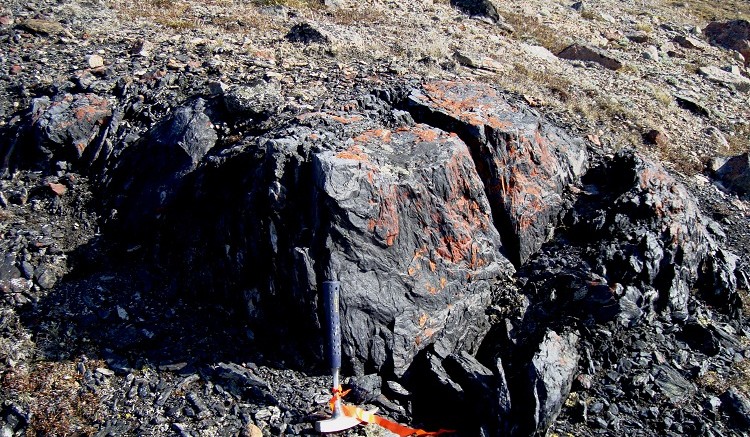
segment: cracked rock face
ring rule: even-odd
[[[474,353],[490,326],[484,313],[494,293],[510,293],[504,283],[516,270],[510,261],[525,260],[547,240],[563,208],[563,193],[586,169],[587,157],[581,145],[531,112],[507,102],[491,87],[469,83],[435,82],[411,92],[406,100],[392,103],[369,98],[369,108],[345,112],[328,111],[300,114],[294,123],[250,140],[196,172],[194,184],[186,188],[185,205],[205,212],[205,220],[185,227],[176,222],[173,237],[179,258],[219,267],[212,272],[201,272],[198,281],[204,288],[236,293],[236,288],[245,289],[242,297],[253,319],[270,320],[284,312],[298,316],[302,337],[317,345],[314,333],[319,328],[317,284],[332,277],[342,282],[341,306],[344,358],[358,375],[374,370],[403,375],[419,352],[429,346],[441,356],[464,350]]]
[[[479,173],[482,177],[493,214],[494,222],[502,236],[506,253],[515,264],[522,264],[548,240],[550,232],[558,222],[564,206],[563,194],[569,184],[575,183],[588,167],[588,156],[581,142],[542,120],[528,108],[513,105],[498,96],[497,91],[484,84],[457,82],[436,82],[426,84],[423,89],[412,92],[406,103],[417,120],[431,123],[456,132],[469,145]]]

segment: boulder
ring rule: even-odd
[[[490,325],[484,312],[493,291],[515,271],[511,263],[501,254],[502,242],[493,224],[489,203],[467,145],[457,135],[413,121],[396,110],[393,116],[404,124],[393,128],[383,127],[376,113],[340,112],[316,112],[299,115],[295,121],[219,154],[191,177],[193,184],[184,187],[181,205],[170,212],[168,222],[169,259],[180,260],[174,271],[194,291],[210,290],[243,305],[254,322],[288,339],[281,347],[301,359],[308,353],[319,354],[321,338],[317,285],[330,278],[341,281],[341,321],[344,362],[356,375],[377,371],[403,375],[419,351],[430,345],[443,356],[462,350],[475,351]],[[375,102],[376,111],[389,111],[385,104]],[[197,273],[194,266],[211,265]],[[182,220],[187,214],[195,218],[189,222]],[[297,321],[292,325],[282,322],[291,318]]]
[[[568,186],[577,182],[588,167],[588,156],[581,141],[552,126],[525,106],[509,104],[490,86],[478,83],[441,81],[426,84],[422,89],[414,90],[405,103],[415,119],[454,132],[468,145],[482,180],[491,206],[495,225],[502,235],[505,252],[516,265],[522,264],[548,240],[564,208],[563,196]]]
[[[287,39],[292,42],[307,44],[315,43],[322,44],[329,44],[332,40],[319,29],[306,22],[300,23],[293,26],[286,35]]]
[[[596,63],[610,70],[619,70],[623,66],[622,62],[616,59],[605,51],[597,48],[579,44],[571,44],[556,55],[559,57],[565,59]]]
[[[33,131],[37,148],[46,161],[52,162],[58,160],[77,162],[86,154],[94,155],[99,152],[90,148],[91,144],[97,144],[104,127],[111,117],[113,112],[109,101],[94,94],[65,94],[51,100],[47,97],[41,97],[33,100],[32,105]]]
[[[731,157],[727,160],[715,171],[715,176],[724,187],[743,196],[750,195],[750,153],[745,153]]]
[[[454,7],[471,16],[485,17],[490,19],[491,21],[496,22],[500,21],[500,16],[497,11],[497,9],[492,0],[451,0],[450,2]]]
[[[746,20],[738,19],[727,21],[715,21],[708,24],[703,31],[710,43],[730,50],[734,50],[742,54],[745,59],[746,67],[750,61],[750,22]]]
[[[154,226],[158,218],[162,216],[180,187],[185,176],[189,174],[215,144],[218,137],[211,121],[206,112],[206,102],[199,98],[188,105],[178,108],[170,115],[157,124],[135,144],[124,150],[114,163],[105,181],[105,190],[108,194],[107,206],[116,211],[114,226],[126,235],[137,237],[131,244],[155,230]]]

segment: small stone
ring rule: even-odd
[[[65,185],[57,183],[49,183],[48,185],[52,192],[58,196],[62,196],[67,192],[67,188]]]
[[[411,396],[411,392],[410,392],[400,384],[398,382],[392,381],[388,381],[387,380],[386,385],[391,392],[395,394],[400,396],[407,397]]]
[[[170,58],[167,62],[166,67],[171,70],[181,70],[185,69],[186,65],[186,63],[181,62],[173,58]]]
[[[626,34],[626,38],[633,42],[642,44],[647,42],[650,41],[650,38],[646,32],[642,31],[638,31]]]
[[[674,42],[684,48],[689,49],[701,49],[704,47],[704,43],[696,39],[691,37],[682,36],[678,36],[674,38]]]
[[[28,31],[39,34],[48,35],[62,35],[72,37],[73,35],[59,23],[47,20],[39,19],[27,19],[19,24],[20,27]]]
[[[261,437],[263,436],[262,432],[259,427],[252,423],[248,423],[243,430],[242,435],[244,437]]]
[[[118,305],[116,308],[117,313],[119,318],[123,320],[129,320],[129,316],[126,310],[120,306]]]
[[[104,64],[104,60],[100,55],[94,54],[86,57],[87,65],[88,63],[89,68],[93,68],[91,69],[102,67]]]
[[[138,39],[135,43],[130,50],[130,54],[142,57],[148,57],[153,49],[153,44],[146,40],[142,39]]]
[[[102,375],[107,376],[112,376],[115,374],[114,371],[111,370],[106,368],[100,367],[98,368],[96,368],[96,372]]]
[[[16,75],[20,74],[23,70],[23,68],[21,65],[15,64],[10,67],[9,72],[12,75]]]
[[[643,57],[648,60],[659,61],[660,59],[659,52],[657,47],[653,45],[648,45],[642,55]]]
[[[34,276],[37,284],[44,289],[51,289],[55,285],[57,280],[57,276],[52,266],[44,264],[36,268]]]

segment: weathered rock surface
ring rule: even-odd
[[[531,110],[512,105],[498,97],[497,92],[488,86],[472,83],[450,82],[436,82],[414,92],[408,97],[407,106],[417,120],[442,126],[455,132],[469,145],[491,205],[494,222],[502,237],[505,253],[517,264],[524,262],[548,240],[551,231],[557,223],[564,206],[563,196],[569,184],[575,183],[587,168],[588,156],[581,142],[541,120]]]
[[[494,286],[513,272],[513,266],[500,254],[501,240],[492,223],[489,205],[466,144],[458,137],[425,125],[407,124],[391,130],[368,121],[365,114],[308,113],[298,117],[303,126],[280,129],[205,170],[185,192],[195,197],[186,204],[204,213],[198,229],[179,230],[174,238],[188,242],[181,257],[199,263],[212,262],[224,267],[205,274],[199,287],[208,286],[221,290],[246,289],[244,299],[251,315],[260,320],[282,312],[300,315],[299,327],[315,345],[320,341],[316,328],[317,284],[328,277],[342,281],[341,307],[345,357],[358,375],[369,369],[390,369],[402,375],[417,352],[430,344],[447,354],[462,349],[475,350],[488,325],[483,312]],[[215,210],[221,203],[231,208]],[[227,194],[226,185],[237,188]],[[268,287],[276,293],[260,292]],[[244,238],[233,237],[239,231]]]
[[[32,111],[37,149],[49,160],[56,159],[76,162],[86,153],[95,155],[99,150],[91,150],[89,146],[96,143],[105,124],[112,115],[112,109],[110,103],[105,99],[93,94],[65,94],[58,99],[52,100],[46,97],[40,97],[33,102]]]

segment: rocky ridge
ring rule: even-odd
[[[110,9],[75,3],[56,5],[6,5],[2,43],[8,46],[2,144],[3,290],[3,432],[52,434],[298,435],[310,433],[313,421],[324,416],[327,391],[315,289],[324,277],[343,281],[344,341],[353,403],[377,405],[391,418],[432,427],[452,427],[465,435],[525,435],[549,432],[731,435],[747,429],[747,328],[742,317],[743,293],[748,289],[745,201],[701,175],[673,175],[639,151],[611,152],[622,126],[586,135],[592,120],[575,121],[551,100],[539,111],[538,83],[526,94],[509,94],[486,82],[504,70],[494,60],[461,48],[455,52],[411,53],[359,62],[345,38],[377,30],[357,24],[366,11],[340,5],[328,10],[245,6],[271,26],[227,16],[219,4],[183,5],[182,15],[162,15],[174,36],[149,30],[153,17],[126,4],[116,12],[142,15],[128,25]],[[453,17],[471,41],[489,27],[500,33],[489,41],[510,53],[530,46],[509,44],[511,13],[496,5],[498,14],[472,20],[444,4],[384,5],[376,6],[394,18]],[[695,96],[679,94],[667,110],[685,117],[680,136],[669,131],[669,149],[677,150],[698,131],[688,125],[703,117],[722,123],[742,122],[742,109],[720,115]],[[88,23],[120,29],[93,54],[88,47],[96,28],[84,26]],[[545,4],[547,21],[591,9]],[[572,64],[597,80],[612,81],[611,74],[580,59]],[[678,39],[724,59],[733,56],[704,45],[694,36]],[[187,12],[201,16],[205,26],[183,22]],[[232,29],[223,45],[211,31]],[[264,34],[250,42],[237,28]],[[717,153],[709,143],[699,141],[699,153]],[[565,72],[569,67],[553,55],[547,60]],[[733,93],[722,102],[739,109]],[[625,117],[626,129],[643,127]],[[81,59],[81,67],[68,67],[70,58]],[[108,50],[125,55],[109,62]],[[723,128],[705,129],[719,139]],[[676,32],[662,27],[656,38]]]

